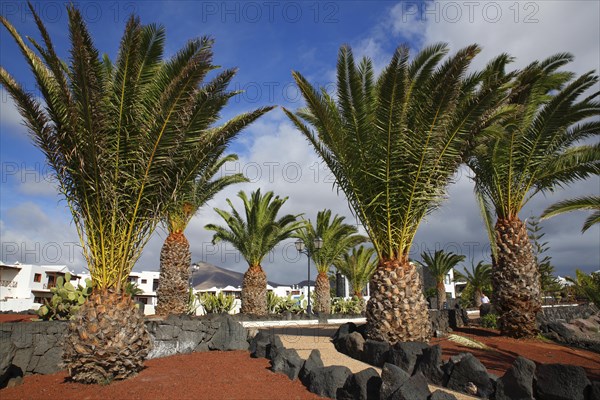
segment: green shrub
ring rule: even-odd
[[[364,299],[359,298],[355,295],[353,298],[347,299],[339,297],[337,298],[333,298],[332,300],[331,313],[350,314],[360,314],[364,311],[366,303],[365,303]]]
[[[71,277],[71,273],[66,273],[64,278],[60,277],[57,279],[56,286],[50,289],[53,295],[50,301],[45,300],[45,304],[40,307],[37,311],[38,316],[43,320],[67,320],[72,319],[75,314],[78,310],[85,302],[92,292],[92,283],[90,279],[86,279],[86,286],[81,286],[79,283],[76,288],[70,281]]]
[[[302,295],[298,298],[292,298],[290,294],[286,297],[278,296],[272,292],[267,292],[267,305],[269,313],[274,314],[280,314],[288,312],[295,314],[304,313],[308,302],[304,299],[304,295]]]
[[[497,329],[498,327],[497,320],[498,316],[494,313],[490,313],[485,315],[485,316],[481,318],[481,326],[486,328]]]
[[[217,294],[207,293],[201,293],[197,295],[200,304],[203,306],[206,313],[228,313],[232,311],[234,307],[235,299],[233,295],[224,295],[222,291]]]

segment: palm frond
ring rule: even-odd
[[[585,220],[582,230],[582,234],[595,224],[600,223],[600,196],[586,196],[577,198],[566,200],[553,204],[544,211],[541,216],[541,220],[547,219],[557,215],[573,211],[588,210],[595,211]]]
[[[377,79],[373,76],[372,63],[364,58],[357,66],[350,48],[345,46],[340,49],[337,66],[337,98],[334,99],[325,92],[314,87],[297,71],[293,76],[307,104],[306,108],[293,113],[284,109],[285,113],[312,145],[335,176],[337,186],[343,190],[356,215],[367,231],[379,257],[406,260],[415,234],[423,218],[438,207],[445,197],[445,190],[475,135],[496,121],[498,115],[506,113],[501,104],[503,91],[495,90],[508,81],[509,77],[500,73],[466,75],[470,64],[479,49],[476,45],[465,48],[443,61],[448,51],[446,44],[437,44],[423,50],[410,61],[408,47],[399,47],[388,65]],[[504,64],[510,60],[505,56]],[[502,65],[500,60],[494,65]]]
[[[100,56],[79,10],[72,6],[67,6],[70,43],[70,59],[68,63],[58,58],[48,31],[34,9],[30,7],[42,38],[41,44],[30,38],[33,49],[28,46],[13,26],[2,16],[0,21],[15,41],[31,70],[42,95],[43,104],[25,91],[4,68],[0,68],[0,82],[12,97],[36,146],[42,150],[56,175],[60,190],[68,202],[95,288],[122,290],[129,274],[156,226],[172,204],[182,197],[184,192],[205,178],[204,201],[226,185],[242,180],[240,176],[211,180],[221,162],[220,158],[230,141],[244,128],[271,108],[263,108],[243,114],[218,126],[219,113],[235,93],[226,90],[236,70],[226,70],[207,83],[203,83],[207,74],[216,68],[212,63],[212,40],[208,38],[193,39],[170,59],[163,58],[165,38],[164,28],[156,25],[141,25],[138,18],[132,17],[127,22],[115,62]]]
[[[231,208],[231,212],[218,209],[214,209],[226,223],[226,227],[208,223],[204,228],[215,232],[213,236],[213,244],[222,241],[231,243],[241,254],[246,260],[250,266],[258,266],[269,252],[282,241],[291,237],[304,226],[304,221],[298,221],[299,215],[286,214],[278,218],[278,213],[287,199],[275,196],[273,192],[268,192],[262,195],[260,189],[251,193],[250,197],[243,191],[238,192],[238,197],[242,200],[244,207],[244,213],[243,217],[235,208],[228,198],[227,202]]]

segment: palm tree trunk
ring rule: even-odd
[[[151,347],[150,337],[145,327],[144,318],[129,295],[106,292],[107,293],[95,293],[84,303],[68,326],[65,341],[63,359],[72,379],[82,383],[107,384],[114,380],[126,379],[135,375],[143,369],[143,361],[148,354]]]
[[[243,278],[241,298],[242,302],[241,308],[241,312],[245,314],[262,315],[267,315],[268,311],[267,304],[267,278],[265,273],[260,265],[250,265]]]
[[[444,308],[444,302],[446,302],[446,293],[445,286],[443,282],[437,282],[436,287],[437,291],[438,303],[438,309],[441,310]]]
[[[315,286],[316,302],[315,307],[315,311],[327,314],[331,313],[330,285],[328,276],[326,272],[319,272],[316,279]]]
[[[182,232],[177,233],[170,233],[166,239],[161,250],[160,259],[160,275],[159,286],[157,290],[157,302],[156,315],[179,314],[183,314],[188,311],[189,283],[190,274],[191,254],[188,240]]]
[[[496,243],[498,250],[497,259],[493,260],[492,282],[493,286],[493,303],[499,315],[499,327],[502,334],[513,338],[532,337],[537,334],[536,314],[541,309],[540,294],[540,277],[533,251],[525,225],[519,218],[513,219],[498,219],[495,228]]]
[[[475,290],[474,293],[474,299],[475,307],[479,308],[482,304],[482,291],[478,290]]]
[[[407,261],[385,259],[380,261],[379,265],[370,282],[370,292],[371,296],[368,302],[366,314],[367,322],[367,336],[371,339],[392,343],[411,341],[427,341],[431,336],[431,326],[427,304],[422,291],[422,281],[415,265]]]

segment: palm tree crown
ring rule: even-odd
[[[436,280],[437,283],[443,282],[445,277],[457,264],[465,259],[465,255],[458,255],[451,252],[447,253],[443,250],[437,250],[433,255],[429,252],[423,252],[421,255],[423,261],[420,264],[424,267],[428,268]]]
[[[316,223],[316,226],[309,220],[303,228],[299,230],[295,236],[302,239],[317,268],[318,272],[327,273],[329,269],[337,259],[341,257],[351,248],[367,240],[367,238],[361,235],[357,234],[358,230],[356,226],[344,223],[345,217],[337,215],[331,219],[331,210],[318,211]],[[314,248],[314,240],[320,237],[323,241],[322,247],[316,252]]]
[[[69,30],[72,43],[70,65],[65,64],[57,55],[47,31],[38,16],[34,13],[45,47],[30,39],[40,56],[32,50],[3,16],[0,20],[15,40],[29,64],[44,99],[44,104],[23,90],[5,69],[0,67],[0,81],[14,100],[36,144],[44,153],[57,178],[60,192],[65,196],[77,229],[94,286],[101,290],[110,288],[123,289],[129,274],[147,241],[178,189],[192,181],[214,153],[222,151],[241,129],[266,112],[265,108],[241,115],[220,126],[213,126],[218,120],[220,111],[235,93],[225,90],[236,70],[221,71],[210,83],[202,85],[204,79],[215,67],[212,63],[212,40],[206,37],[190,41],[169,60],[163,60],[165,33],[163,26],[141,25],[139,19],[132,17],[127,23],[116,61],[112,62],[107,56],[100,57],[79,11],[73,7],[68,7]]]
[[[288,116],[311,143],[329,167],[370,237],[379,256],[386,259],[400,259],[408,261],[408,253],[418,227],[425,215],[437,207],[444,196],[446,186],[461,162],[462,157],[473,134],[485,124],[489,124],[493,116],[489,109],[498,102],[496,71],[509,60],[509,56],[502,56],[492,62],[485,73],[466,75],[471,61],[480,50],[476,44],[465,48],[444,62],[440,63],[448,51],[446,44],[437,44],[424,49],[410,61],[408,47],[400,47],[378,79],[374,78],[372,62],[365,58],[356,66],[352,52],[347,46],[340,49],[337,68],[337,101],[324,90],[314,89],[300,73],[294,71],[294,77],[308,105],[295,114],[284,109]],[[315,127],[316,134],[302,119]]]
[[[463,292],[463,293],[472,291],[473,295],[473,299],[476,307],[480,307],[482,294],[491,290],[492,280],[492,265],[486,264],[482,261],[478,261],[477,265],[471,265],[471,269],[469,270],[465,268],[463,274],[459,271],[455,271],[455,281],[463,280],[467,283],[467,287]]]
[[[201,170],[194,180],[190,182],[176,193],[176,197],[169,206],[166,213],[164,221],[169,232],[180,233],[184,231],[192,217],[194,216],[198,209],[209,201],[218,193],[226,187],[233,184],[248,182],[248,179],[244,175],[239,173],[235,174],[222,176],[215,179],[215,177],[225,163],[238,160],[238,155],[231,154],[221,158],[224,148],[218,153],[216,153],[207,158]]]
[[[570,54],[558,54],[540,62],[534,62],[519,72],[511,87],[508,100],[513,108],[512,116],[494,128],[496,134],[491,135],[478,146],[468,160],[468,164],[475,174],[476,190],[481,193],[488,206],[500,219],[514,219],[526,203],[538,192],[552,190],[556,187],[600,173],[600,145],[575,145],[581,141],[600,134],[600,120],[587,120],[600,114],[600,104],[597,99],[599,91],[578,101],[580,96],[598,82],[598,77],[589,72],[575,79],[573,74],[556,70],[573,60]]]
[[[225,241],[231,243],[242,255],[250,266],[260,265],[265,256],[280,242],[293,236],[296,231],[303,226],[304,222],[296,220],[300,215],[287,214],[277,219],[277,215],[287,198],[276,197],[272,191],[262,195],[259,189],[251,194],[249,199],[244,191],[238,192],[238,197],[243,201],[245,213],[244,217],[234,208],[232,202],[227,198],[228,203],[231,208],[231,213],[220,209],[214,209],[223,219],[228,227],[211,224],[206,225],[206,229],[214,231],[213,242]]]
[[[368,283],[376,269],[378,261],[375,250],[370,247],[365,247],[361,245],[357,248],[352,248],[351,253],[345,253],[342,258],[337,259],[334,265],[340,272],[346,276],[350,284],[353,294],[359,297],[362,297],[362,292]]]

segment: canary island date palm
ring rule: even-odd
[[[475,188],[489,214],[496,217],[493,239],[493,294],[492,301],[499,314],[499,327],[503,335],[517,338],[534,336],[537,332],[536,315],[541,306],[540,279],[533,250],[527,232],[526,225],[519,217],[519,213],[528,201],[535,195],[600,172],[600,144],[578,144],[583,140],[596,138],[600,131],[598,92],[583,96],[597,84],[599,78],[590,72],[580,76],[557,70],[572,60],[570,54],[558,54],[545,60],[532,63],[516,74],[508,95],[508,102],[512,107],[512,116],[493,128],[494,134],[485,138],[468,159],[468,164],[474,173]]]
[[[234,207],[229,198],[227,202],[231,208],[231,212],[215,208],[216,213],[225,221],[227,227],[211,224],[206,225],[206,229],[214,231],[213,244],[223,241],[232,244],[241,254],[248,263],[249,267],[243,278],[241,298],[242,302],[241,312],[246,314],[263,315],[268,314],[267,301],[267,277],[261,265],[262,260],[280,242],[293,236],[296,231],[303,226],[305,222],[296,220],[300,215],[287,214],[278,218],[278,213],[288,198],[276,197],[272,191],[262,195],[259,188],[248,197],[245,192],[241,191],[237,195],[243,201],[245,215],[243,217]]]
[[[489,292],[491,288],[492,267],[490,264],[486,264],[482,261],[479,261],[477,265],[471,265],[471,271],[465,268],[464,272],[456,271],[454,272],[455,281],[463,280],[467,283],[468,291],[473,293],[473,299],[476,307],[480,307],[482,303],[481,301],[483,292]],[[464,292],[467,290],[466,287]]]
[[[183,232],[200,207],[207,203],[220,191],[231,184],[247,182],[246,178],[241,174],[226,175],[213,179],[226,162],[238,160],[237,156],[232,154],[222,158],[220,153],[216,152],[206,159],[198,176],[191,182],[179,191],[175,200],[169,206],[163,222],[169,233],[163,245],[160,255],[160,280],[157,292],[157,299],[156,314],[161,315],[187,313],[189,306],[189,294],[188,285],[190,278],[191,254],[189,242]]]
[[[378,262],[375,249],[371,247],[366,247],[361,245],[357,248],[352,248],[351,252],[343,254],[343,257],[337,259],[334,264],[338,271],[342,273],[348,279],[353,295],[359,298],[363,297],[363,291],[377,269]]]
[[[557,215],[573,211],[591,210],[594,212],[585,221],[582,229],[582,233],[585,232],[595,224],[600,224],[600,196],[585,196],[555,203],[549,207],[542,213],[541,220],[547,219]]]
[[[444,281],[446,276],[457,264],[465,259],[465,255],[458,255],[451,252],[447,253],[443,250],[437,250],[433,255],[429,252],[424,252],[421,254],[422,262],[420,263],[424,268],[428,268],[435,279],[439,310],[442,309],[445,301],[446,303],[446,293]]]
[[[170,59],[163,60],[164,28],[153,25],[141,25],[136,17],[128,19],[115,62],[99,55],[80,12],[72,6],[68,7],[68,27],[71,44],[69,63],[58,57],[43,22],[30,6],[42,38],[42,44],[30,38],[32,49],[3,16],[0,20],[18,45],[33,74],[43,101],[25,91],[5,69],[0,67],[0,82],[13,99],[35,144],[45,155],[56,176],[59,189],[71,211],[93,284],[93,293],[69,326],[65,340],[64,363],[74,381],[90,383],[103,383],[132,376],[142,369],[144,357],[149,353],[150,341],[143,320],[126,290],[127,279],[143,248],[178,190],[197,176],[208,157],[222,149],[241,129],[264,113],[264,109],[241,115],[222,125],[216,126],[219,111],[233,94],[224,90],[235,73],[232,69],[218,74],[208,84],[200,85],[207,74],[216,68],[212,65],[211,39],[205,38],[190,41]]]
[[[378,255],[379,265],[370,282],[371,296],[367,306],[367,334],[372,339],[391,342],[427,340],[431,334],[427,305],[422,292],[422,283],[415,265],[409,263],[409,252],[417,230],[424,217],[438,206],[444,197],[446,188],[456,171],[475,134],[502,114],[496,110],[503,94],[495,89],[507,79],[498,73],[511,58],[505,55],[493,60],[483,72],[467,73],[472,60],[480,50],[477,44],[467,47],[443,61],[449,50],[445,44],[436,44],[421,51],[410,60],[408,47],[404,46],[397,49],[388,65],[376,80],[371,60],[365,58],[357,65],[349,47],[341,47],[337,67],[337,94],[335,98],[323,89],[314,88],[299,72],[292,73],[307,106],[295,113],[285,110],[286,114],[306,137],[326,163],[369,236]]]
[[[366,237],[357,234],[358,230],[356,226],[344,223],[345,217],[337,215],[331,219],[331,210],[325,210],[317,212],[316,227],[310,220],[306,223],[305,227],[299,230],[296,236],[303,240],[311,257],[314,262],[318,273],[315,284],[315,291],[316,301],[314,307],[314,311],[320,312],[328,314],[331,312],[331,305],[330,284],[328,274],[330,268],[338,258],[342,257],[349,249],[365,241]],[[314,239],[321,238],[323,242],[322,247],[318,250],[314,248]]]

